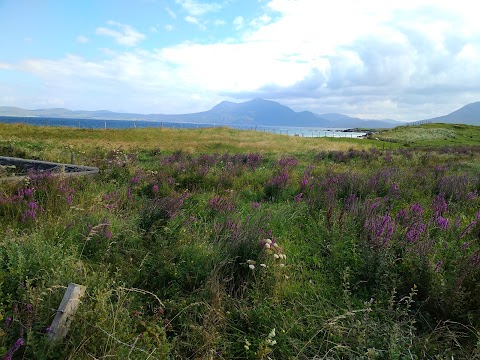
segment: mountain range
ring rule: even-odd
[[[202,123],[220,125],[265,126],[316,127],[337,128],[388,128],[406,124],[402,122],[391,120],[373,120],[356,118],[341,114],[333,113],[318,114],[308,111],[297,112],[288,107],[273,101],[256,98],[252,100],[240,103],[224,101],[207,111],[195,113],[170,115],[162,114],[148,114],[118,113],[105,110],[91,111],[74,111],[62,108],[30,110],[14,107],[0,106],[0,116],[75,118],[82,119],[120,120],[139,120],[173,122]],[[476,125],[480,125],[480,101],[465,106],[447,115],[425,120],[433,122],[460,123]]]

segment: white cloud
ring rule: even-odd
[[[14,65],[8,63],[4,63],[0,62],[0,70],[11,70],[15,68]]]
[[[350,103],[356,103],[349,109],[355,109],[358,114],[371,113],[375,116],[384,111],[384,116],[393,109],[386,105],[393,102],[398,110],[394,116],[413,116],[406,109],[413,100],[418,103],[440,99],[437,109],[448,106],[461,105],[462,100],[474,93],[480,98],[480,78],[480,73],[474,70],[474,61],[480,61],[480,26],[471,15],[471,2],[462,0],[456,2],[425,0],[393,0],[388,2],[377,0],[365,2],[340,0],[326,4],[313,0],[272,0],[267,5],[275,19],[255,29],[255,21],[249,23],[254,28],[245,32],[243,42],[262,42],[266,48],[271,48],[270,58],[288,62],[295,68],[304,67],[311,70],[291,86],[272,86],[273,81],[253,91],[230,94],[242,98],[260,96],[287,101],[295,99],[307,105],[309,97],[318,103],[310,109],[320,108],[331,99],[337,104],[337,112]],[[449,99],[436,94],[443,92],[449,94]],[[282,44],[280,53],[274,51],[278,44]],[[372,108],[367,103],[378,107],[374,114]]]
[[[134,46],[145,38],[145,35],[139,32],[129,25],[122,24],[114,21],[108,21],[107,24],[114,28],[118,29],[116,30],[110,28],[100,27],[96,29],[96,34],[108,36],[113,37],[118,44],[128,46]]]
[[[226,25],[226,22],[224,20],[220,19],[215,19],[217,20],[214,20],[213,24],[216,26],[221,26]]]
[[[25,72],[33,74],[43,80],[45,87],[43,95],[53,98],[64,98],[66,106],[73,108],[82,108],[82,101],[88,109],[102,108],[118,108],[119,104],[129,107],[131,112],[134,108],[141,112],[141,104],[145,110],[155,111],[148,102],[157,102],[165,97],[176,96],[187,91],[185,84],[179,83],[175,80],[175,69],[169,64],[157,61],[153,53],[142,51],[135,52],[111,53],[108,59],[101,61],[93,62],[75,55],[68,55],[57,60],[39,59],[29,59],[16,64],[12,70]],[[171,100],[166,107],[165,112],[178,111]]]
[[[196,25],[202,30],[205,30],[206,28],[206,27],[198,18],[189,15],[189,16],[184,17],[184,20],[189,23]]]
[[[176,13],[168,7],[165,8],[165,9],[168,14],[172,19],[176,19],[177,17]]]
[[[89,42],[89,38],[85,36],[81,35],[79,35],[78,37],[77,35],[76,41],[80,43],[87,43]]]
[[[266,84],[275,84],[279,86],[287,86],[292,85],[308,73],[310,67],[294,62],[284,61],[280,43],[273,47],[261,42],[237,44],[216,44],[196,45],[186,44],[164,49],[158,52],[158,59],[174,64],[182,70],[177,74],[181,80],[205,89],[213,91],[247,91],[259,88]]]
[[[174,28],[173,25],[169,24],[165,24],[167,25],[164,25],[164,29],[169,32],[173,31]]]
[[[239,30],[243,27],[244,23],[244,18],[242,16],[238,16],[233,20],[233,24],[237,30]]]
[[[191,0],[176,0],[177,5],[178,4],[186,11],[192,16],[202,16],[206,14],[211,12],[215,12],[221,9],[223,5],[219,3],[203,3],[199,1]]]
[[[269,15],[265,14],[264,14],[260,16],[256,18],[255,18],[249,22],[249,25],[254,28],[259,28],[257,27],[263,26],[271,22],[272,20],[272,19]]]

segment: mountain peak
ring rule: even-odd
[[[213,107],[210,111],[222,111],[229,110],[239,104],[228,101],[223,101]]]
[[[264,102],[273,102],[273,101],[262,99],[264,98],[255,98],[246,102],[255,102],[259,103]]]

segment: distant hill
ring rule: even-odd
[[[117,113],[105,110],[91,111],[72,111],[64,108],[29,110],[13,107],[0,107],[0,116],[26,116],[72,118],[110,120],[144,120],[172,122],[203,123],[221,125],[270,126],[309,127],[344,128],[380,128],[393,127],[403,123],[390,121],[365,120],[340,114],[327,114],[319,115],[309,111],[297,112],[288,107],[276,102],[257,98],[246,102],[238,103],[224,101],[207,111],[195,113],[170,115],[162,114],[149,114]]]
[[[459,109],[449,114],[442,116],[429,119],[425,120],[434,123],[449,123],[475,125],[480,126],[480,102],[475,102],[466,105]]]

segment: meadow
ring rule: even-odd
[[[0,124],[0,155],[69,162],[72,156],[77,164],[100,167],[100,173],[90,177],[68,178],[47,173],[30,174],[27,180],[15,183],[0,180],[0,355],[7,359],[449,359],[480,359],[480,147],[479,128],[432,124],[375,134],[372,139],[301,138],[223,128],[186,130],[160,129],[102,130],[68,129]],[[49,327],[68,284],[73,282],[87,287],[66,339],[56,343],[48,342]]]

